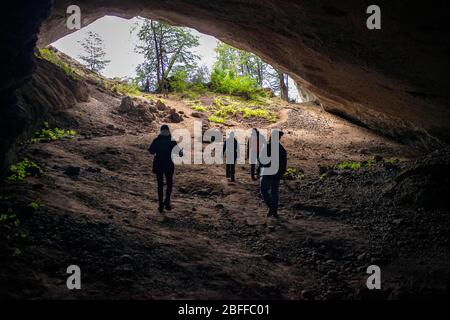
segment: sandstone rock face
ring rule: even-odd
[[[1,147],[0,160],[10,163],[15,155],[15,151],[14,142],[19,138],[25,139],[33,132],[42,126],[43,121],[47,121],[51,123],[55,122],[57,118],[59,122],[63,120],[59,117],[61,112],[74,106],[79,102],[87,101],[89,98],[89,91],[85,83],[78,79],[73,79],[65,74],[62,69],[51,63],[40,59],[36,59],[36,71],[28,83],[17,89],[15,97],[17,103],[9,108],[5,105],[0,107],[0,121],[10,120],[1,125],[1,136],[0,141]],[[5,117],[5,112],[9,113]]]
[[[449,79],[449,41],[446,32],[450,29],[444,1],[426,5],[382,0],[377,2],[382,11],[382,30],[370,31],[366,26],[368,1],[350,0],[346,1],[306,0],[297,1],[253,0],[230,1],[222,0],[204,2],[192,0],[159,1],[155,0],[95,1],[78,1],[83,13],[83,23],[87,24],[107,14],[129,18],[137,16],[166,20],[170,22],[195,28],[204,33],[210,34],[237,47],[255,52],[268,62],[288,73],[300,86],[304,95],[311,100],[318,98],[325,110],[339,114],[373,129],[408,142],[428,145],[436,142],[435,138],[450,142],[450,114],[448,85]],[[61,27],[69,1],[55,0],[52,16],[43,24],[39,38],[39,45],[49,44],[70,31]]]
[[[81,0],[77,2],[81,9],[83,26],[105,15],[114,15],[126,18],[138,16],[162,20],[194,28],[204,33],[212,35],[239,48],[251,51],[261,56],[264,60],[287,73],[295,80],[305,96],[312,100],[318,99],[325,110],[336,113],[370,128],[412,144],[430,147],[443,141],[450,142],[450,113],[449,100],[450,41],[448,35],[450,21],[445,1],[430,4],[382,0],[376,2],[382,9],[382,30],[368,30],[366,26],[366,9],[372,3],[368,1],[352,0],[343,1],[313,0],[282,1],[276,0],[217,0],[213,1],[181,0],[164,1],[153,0]],[[32,53],[38,36],[38,46],[44,46],[71,32],[66,27],[66,8],[73,3],[69,0],[54,0],[52,9],[50,0],[37,0],[24,6],[19,2],[10,6],[5,17],[7,30],[14,30],[15,37],[8,37],[2,44],[4,60],[8,62],[0,83],[0,97],[2,104],[0,117],[3,126],[16,119],[17,110],[12,92],[30,78],[33,68]],[[12,138],[8,138],[1,144],[2,154]],[[1,131],[3,137],[8,130]]]

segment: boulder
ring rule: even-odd
[[[199,118],[205,118],[206,116],[206,115],[200,112],[192,112],[191,115],[192,117]]]
[[[167,110],[167,106],[160,100],[158,100],[155,105],[156,107],[159,111],[163,111]]]
[[[119,112],[123,113],[127,113],[131,111],[134,107],[134,105],[132,100],[129,96],[125,96],[122,100],[120,105],[119,108]]]
[[[179,123],[179,122],[183,121],[183,116],[176,112],[170,114],[170,118],[171,122],[175,123]]]

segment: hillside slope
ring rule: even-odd
[[[412,150],[322,111],[312,104],[287,104],[275,98],[258,107],[274,113],[275,118],[243,117],[239,112],[220,123],[208,122],[215,101],[233,100],[237,104],[245,102],[209,93],[194,99],[172,94],[166,99],[154,94],[123,95],[112,90],[111,81],[89,74],[77,75],[86,86],[89,97],[57,111],[50,128],[59,125],[76,131],[76,135],[51,141],[26,144],[19,158],[31,159],[42,168],[42,176],[2,184],[1,210],[17,216],[19,223],[1,222],[0,298],[39,298],[76,299],[80,298],[159,299],[343,299],[429,297],[447,295],[450,268],[448,212],[446,208],[418,208],[400,202],[394,180],[404,170],[414,167],[417,154]],[[290,167],[305,174],[281,183],[280,219],[266,218],[267,211],[258,193],[258,184],[250,179],[247,165],[238,165],[236,183],[227,182],[222,165],[183,165],[176,168],[173,210],[162,215],[157,210],[156,182],[151,170],[152,160],[146,149],[164,122],[172,128],[193,128],[193,122],[202,118],[205,125],[227,128],[280,127],[286,132],[284,143],[288,151]],[[376,263],[382,268],[383,290],[372,293],[365,289],[366,267]],[[81,267],[82,273],[82,290],[69,291],[66,287],[66,268],[73,263]],[[358,170],[338,169],[334,166],[343,161],[363,164]],[[192,109],[200,105],[206,108],[204,112]]]

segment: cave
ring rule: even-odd
[[[81,23],[85,26],[107,15],[129,19],[138,16],[192,28],[239,48],[256,54],[264,60],[290,76],[315,107],[374,135],[382,137],[417,156],[405,172],[400,172],[384,185],[388,208],[393,203],[392,194],[402,194],[402,205],[407,204],[406,214],[412,212],[415,220],[411,221],[395,212],[388,218],[390,226],[398,227],[407,224],[407,229],[421,240],[428,231],[418,226],[422,223],[437,233],[439,247],[434,251],[425,246],[421,248],[432,256],[428,263],[438,265],[436,274],[448,267],[448,248],[442,259],[432,255],[448,245],[448,222],[441,223],[448,213],[449,169],[448,146],[450,142],[449,61],[450,48],[448,11],[443,1],[431,5],[409,2],[377,1],[382,13],[382,28],[371,30],[366,27],[368,1],[352,0],[334,2],[318,0],[286,1],[235,1],[221,0],[209,1],[187,0],[160,1],[148,0],[81,0],[76,3],[81,9]],[[5,18],[2,57],[3,76],[0,81],[0,135],[2,179],[8,174],[8,168],[20,158],[25,143],[44,121],[72,126],[72,120],[63,114],[75,104],[88,102],[91,92],[89,85],[72,80],[52,66],[35,60],[35,52],[74,31],[66,27],[68,0],[39,0],[23,5],[20,1],[10,5],[4,12]],[[429,280],[439,288],[405,291],[394,287],[377,295],[365,290],[350,293],[336,292],[331,289],[316,296],[360,299],[369,298],[433,297],[448,294],[450,281],[446,272],[438,276],[419,276],[417,282]],[[182,294],[154,290],[150,296],[154,298],[249,298],[252,285],[239,292],[222,292]],[[327,240],[318,244],[307,236],[299,246],[317,247],[317,256],[327,256],[324,252],[333,251],[328,260],[334,265],[348,245]],[[83,228],[83,223],[91,224],[96,233],[101,233],[106,222],[78,221],[68,213],[57,218],[44,217],[41,223],[56,228],[64,221],[75,231]],[[330,209],[325,205],[295,202],[295,193],[290,200],[294,210],[309,211],[321,217],[347,213],[346,209]],[[264,288],[255,283],[258,299],[308,298],[311,292],[306,289],[291,295],[269,286]],[[234,282],[224,270],[216,270],[201,261],[188,272],[223,272],[224,281]],[[350,251],[351,259],[374,264],[382,263],[383,259]],[[88,236],[84,245],[73,240],[72,245],[81,247],[80,252],[94,250],[95,245]],[[161,265],[179,274],[182,264],[174,266],[172,260],[163,260]],[[133,298],[148,298],[142,286],[129,294]],[[115,235],[114,246],[124,237],[116,228],[108,232]],[[400,255],[395,264],[392,279],[402,272],[397,269],[402,262]],[[400,247],[414,243],[414,239],[393,241]],[[116,292],[102,293],[98,297],[125,297]],[[23,289],[35,280],[24,278],[18,288]],[[423,270],[414,264],[407,272],[420,274]],[[263,257],[269,262],[278,261],[275,253]],[[42,183],[34,183],[31,193],[39,192]],[[56,290],[42,297],[61,298]],[[15,289],[13,297],[20,298],[27,296]],[[334,173],[321,168],[322,178]],[[179,260],[187,263],[182,253],[177,252]],[[423,262],[427,254],[421,253],[417,259]],[[366,151],[361,140],[360,149],[363,155]],[[176,218],[171,218],[167,224],[176,224]],[[125,274],[130,271],[125,268],[118,273]],[[149,245],[156,252],[163,249]],[[120,259],[129,260],[124,253]],[[106,155],[115,153],[109,148]],[[90,297],[80,293],[79,298]],[[162,283],[152,280],[151,285]],[[62,267],[50,265],[49,269]],[[365,208],[372,213],[374,208]],[[12,296],[2,292],[5,297]]]

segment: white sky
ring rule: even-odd
[[[82,47],[78,42],[87,37],[88,30],[98,33],[103,38],[106,55],[106,59],[111,61],[102,72],[102,75],[111,78],[117,77],[122,78],[132,78],[136,76],[136,67],[145,60],[142,55],[134,52],[135,45],[138,41],[137,35],[138,29],[132,30],[135,25],[140,19],[136,17],[129,20],[112,16],[106,16],[77,31],[60,39],[51,45],[74,59],[79,60],[78,56],[82,53]],[[218,40],[214,37],[203,34],[193,29],[190,29],[193,34],[199,37],[200,46],[192,50],[201,57],[199,65],[205,65],[211,70],[217,55],[214,50],[217,44]],[[290,93],[291,97],[298,96],[297,90],[293,85],[293,81],[290,81]]]

